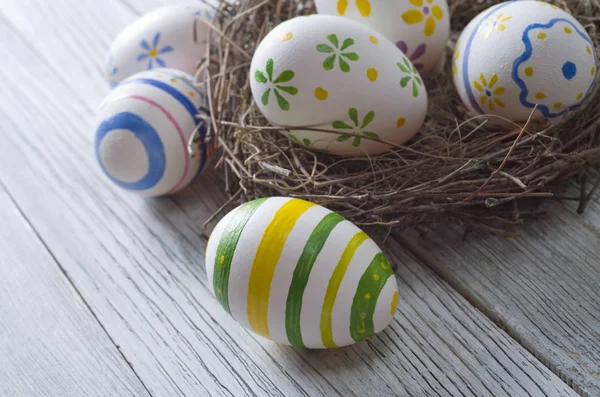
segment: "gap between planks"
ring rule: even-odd
[[[127,358],[119,346],[107,330],[83,295],[69,275],[66,269],[62,267],[52,251],[47,245],[42,237],[41,237],[16,201],[12,196],[0,179],[0,194],[4,191],[25,222],[30,228],[35,237],[44,248],[54,263],[76,293],[78,297],[85,306],[90,314],[106,336],[117,350],[122,358],[127,364],[146,392],[151,395],[150,391],[144,383],[135,369],[133,365]]]
[[[14,198],[0,179],[0,253],[0,337],[0,368],[0,393],[4,396],[49,395],[77,396],[83,394],[99,397],[108,393],[117,396],[150,396],[147,389],[129,366],[126,359],[118,350],[111,339],[79,293],[60,269],[55,258],[45,245]]]

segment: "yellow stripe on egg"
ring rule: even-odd
[[[248,299],[249,283],[252,271],[252,264],[256,255],[265,231],[280,209],[291,200],[290,198],[278,197],[271,197],[266,200],[254,213],[241,232],[231,263],[228,286],[229,293],[229,306],[232,317],[243,326],[251,330],[251,328],[248,316]]]
[[[247,302],[248,320],[253,331],[260,335],[270,338],[268,319],[269,299],[274,272],[289,234],[300,216],[315,204],[302,200],[292,199],[286,203],[278,210],[270,224],[266,228],[263,234],[252,264],[248,288]]]
[[[362,231],[355,234],[346,247],[330,279],[322,308],[321,319],[321,333],[323,345],[331,348],[337,346],[334,340],[333,335],[332,313],[338,292],[345,275],[348,267],[357,249],[365,240],[370,239],[368,235]]]

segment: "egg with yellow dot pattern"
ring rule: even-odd
[[[581,24],[569,14],[553,5],[537,1],[503,2],[484,11],[469,24],[460,36],[453,61],[454,82],[462,100],[471,113],[478,114],[493,114],[517,122],[525,122],[537,106],[533,120],[545,119],[552,123],[557,122],[563,116],[581,105],[593,88],[597,70],[596,50],[589,36]]]
[[[426,73],[432,70],[445,52],[446,44],[450,31],[450,15],[447,0],[442,0],[316,0],[315,2],[318,13],[342,16],[353,20],[376,30],[397,45],[411,60],[419,72]]]
[[[207,276],[213,293],[223,308],[240,324],[258,334],[277,342],[298,347],[317,348],[333,348],[357,343],[382,331],[391,321],[395,313],[399,298],[396,281],[390,262],[371,238],[356,226],[336,213],[307,201],[292,198],[272,197],[255,200],[242,205],[230,212],[217,224],[210,237],[206,251]]]
[[[417,133],[425,118],[427,107],[427,95],[422,78],[415,66],[395,45],[379,33],[354,21],[337,16],[325,15],[313,15],[291,19],[277,26],[265,37],[256,50],[252,60],[250,73],[252,94],[259,109],[273,125],[288,127],[287,135],[295,142],[313,149],[346,156],[363,156],[381,153],[407,141]]]

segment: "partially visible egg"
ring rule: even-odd
[[[110,180],[120,187],[145,196],[158,196],[173,193],[185,187],[204,168],[210,151],[203,139],[206,133],[206,127],[200,119],[200,106],[206,106],[205,94],[200,90],[194,76],[181,71],[165,68],[139,73],[122,82],[105,98],[98,113],[95,146],[96,157],[101,168]],[[193,144],[198,153],[189,154],[188,147],[190,138],[196,129],[201,141],[199,145]]]
[[[406,54],[421,73],[426,73],[434,67],[444,53],[450,30],[450,17],[447,0],[357,0],[353,1],[343,0],[315,0],[317,11],[322,14],[339,15],[361,23],[374,29],[393,42]]]
[[[427,108],[427,94],[420,75],[408,58],[392,43],[380,34],[365,26],[345,18],[327,15],[313,15],[291,19],[277,26],[265,37],[256,50],[251,63],[251,90],[259,109],[272,124],[291,127],[289,138],[310,148],[347,156],[375,155],[392,147],[368,138],[377,138],[395,144],[402,144],[414,136],[424,121]],[[334,132],[311,131],[294,127],[310,127]]]
[[[208,44],[210,26],[202,21],[212,22],[213,18],[213,13],[207,4],[200,2],[195,5],[178,5],[161,7],[137,19],[121,31],[114,40],[109,51],[106,72],[106,77],[109,82],[113,86],[132,75],[141,71],[164,67],[177,69],[191,74],[195,73],[202,58],[206,56],[206,48]]]
[[[596,54],[593,43],[581,24],[565,11],[547,3],[535,1],[517,1],[501,3],[483,12],[470,23],[461,35],[456,48],[453,67],[454,81],[461,98],[468,109],[475,114],[494,114],[516,122],[525,122],[537,104],[537,110],[533,116],[533,120],[545,119],[554,123],[568,112],[578,107],[592,90],[597,72]]]
[[[255,200],[242,205],[229,213],[218,223],[210,237],[206,251],[206,266],[208,279],[213,293],[224,309],[240,324],[256,333],[279,343],[308,348],[333,348],[357,343],[383,330],[393,318],[398,302],[397,283],[389,262],[373,240],[356,226],[336,213],[304,200],[279,197],[272,197]]]

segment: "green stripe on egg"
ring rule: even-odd
[[[318,255],[321,251],[331,232],[344,218],[336,213],[331,212],[322,219],[311,234],[296,265],[288,294],[286,308],[286,330],[289,342],[294,346],[300,347],[304,347],[301,331],[300,321],[303,295],[311,272]]]
[[[357,342],[361,341],[375,334],[374,327],[373,316],[380,293],[387,281],[393,274],[390,264],[388,260],[383,253],[378,253],[363,274],[358,284],[351,308],[350,333],[353,339]]]
[[[231,315],[229,303],[228,288],[232,259],[241,235],[244,228],[255,212],[268,198],[262,198],[246,203],[237,209],[235,215],[231,221],[226,227],[219,242],[215,258],[213,282],[213,289],[218,300],[224,309]]]

